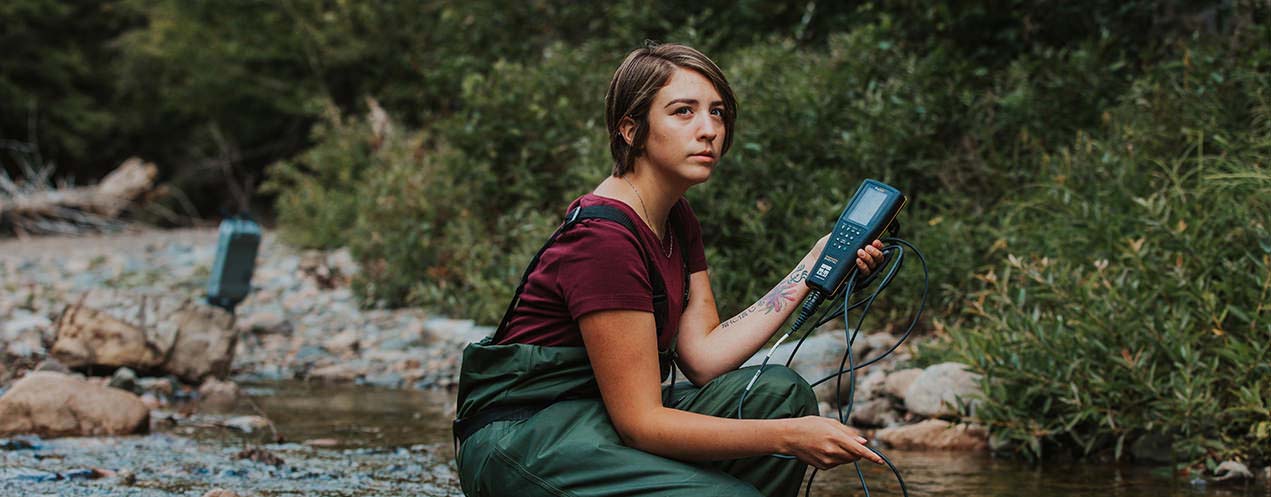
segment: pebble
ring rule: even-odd
[[[326,448],[335,447],[339,445],[339,441],[335,439],[331,438],[321,438],[317,439],[312,439],[304,441],[303,444],[309,446],[313,447]]]
[[[125,367],[121,367],[116,370],[109,381],[108,386],[119,389],[139,394],[144,393],[137,383],[137,375],[132,369]]]
[[[1249,470],[1247,466],[1239,462],[1233,461],[1224,461],[1213,471],[1217,478],[1216,481],[1230,481],[1253,480],[1255,475]]]
[[[240,390],[237,384],[231,381],[222,381],[215,378],[209,378],[199,387],[198,392],[201,399],[205,404],[209,404],[232,407],[237,400],[240,394]]]
[[[233,417],[222,422],[221,425],[246,433],[251,433],[257,430],[268,428],[272,424],[269,420],[263,417],[254,415],[241,416]]]
[[[241,497],[237,493],[227,490],[219,488],[215,488],[205,493],[202,497]]]
[[[39,443],[40,439],[38,436],[24,435],[6,439],[0,439],[0,450],[21,450],[38,449],[41,447]]]

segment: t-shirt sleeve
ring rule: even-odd
[[[556,267],[558,285],[571,317],[576,320],[587,313],[604,310],[633,310],[653,312],[651,283],[634,235],[620,224],[599,220],[586,220],[567,232],[556,243],[564,249]]]
[[[681,215],[679,220],[682,227],[685,242],[684,246],[687,250],[687,268],[690,274],[708,269],[707,264],[700,223],[694,212],[686,199],[681,199]]]

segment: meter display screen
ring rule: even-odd
[[[867,225],[872,220],[887,197],[885,193],[879,191],[868,187],[862,194],[860,199],[848,215],[848,220],[861,225]]]

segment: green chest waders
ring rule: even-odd
[[[529,277],[543,254],[561,234],[581,221],[589,219],[601,219],[621,224],[638,237],[637,228],[621,210],[613,206],[598,205],[575,208],[530,262],[495,334],[464,349],[461,366],[458,403],[453,433],[459,442],[493,421],[526,419],[551,404],[564,399],[600,398],[584,348],[580,347],[548,347],[520,344],[494,345],[505,332]],[[653,303],[657,335],[661,335],[669,315],[665,284],[650,255],[641,247],[653,292]],[[674,337],[668,349],[658,351],[663,381],[670,372],[674,384],[674,356],[675,342]],[[683,280],[683,305],[687,304],[689,287],[686,250],[682,250]]]
[[[616,222],[635,232],[635,227],[621,211],[608,205],[575,208],[530,263],[495,335],[470,345],[463,350],[454,434],[458,447],[456,453],[462,487],[468,497],[506,496],[604,497],[624,495],[721,496],[794,495],[806,467],[800,463],[763,456],[718,463],[689,464],[625,447],[608,418],[584,347],[552,347],[522,344],[495,345],[504,332],[529,277],[545,250],[565,231],[582,219],[603,219]],[[816,413],[816,401],[805,381],[790,369],[769,367],[745,405],[745,417],[790,417]],[[664,389],[664,405],[717,416],[734,416],[737,396],[754,373],[747,368],[723,375],[699,389],[690,385]],[[642,248],[654,294],[655,322],[660,335],[669,316],[665,286],[649,254]],[[674,386],[674,337],[667,350],[658,352],[663,381],[670,375]],[[684,299],[687,303],[688,275],[684,267]]]

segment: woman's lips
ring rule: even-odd
[[[701,162],[712,163],[716,161],[715,157],[712,153],[706,152],[703,152],[690,155],[690,159]]]

